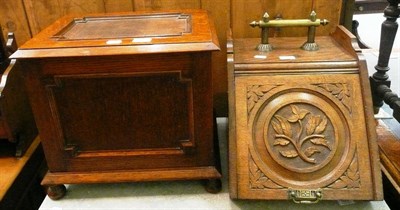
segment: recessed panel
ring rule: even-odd
[[[354,148],[349,149],[351,144],[348,137],[349,131],[349,127],[344,116],[336,106],[325,97],[321,98],[317,92],[313,93],[309,90],[299,90],[291,92],[282,91],[275,94],[268,100],[261,107],[254,121],[253,134],[253,139],[254,151],[251,157],[258,157],[253,159],[263,172],[276,182],[284,186],[288,186],[318,184],[325,185],[320,182],[329,182],[326,177],[338,177],[342,174],[340,171],[347,167],[344,163],[349,164],[346,160],[353,154]]]
[[[193,135],[191,131],[193,126],[190,117],[188,102],[191,92],[191,81],[180,81],[179,74],[149,75],[138,75],[119,77],[106,77],[56,78],[58,85],[53,90],[57,112],[66,146],[76,144],[78,152],[127,150],[166,149],[180,149],[181,141],[189,141]]]
[[[183,14],[161,14],[157,15],[139,15],[104,17],[88,17],[73,20],[68,26],[52,37],[64,40],[82,40],[105,39],[114,39],[134,37],[156,37],[177,36],[181,36],[182,34],[191,32],[191,16]]]

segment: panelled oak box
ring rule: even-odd
[[[31,103],[40,133],[49,170],[42,184],[49,186],[49,196],[55,199],[62,197],[64,189],[62,184],[167,180],[205,179],[209,181],[208,191],[218,190],[220,176],[214,142],[213,125],[211,53],[219,49],[215,30],[207,12],[200,10],[187,10],[178,12],[146,12],[93,15],[82,17],[67,17],[60,19],[22,46],[12,57],[17,59],[23,67]]]
[[[306,40],[300,37],[287,37],[271,39],[274,50],[270,52],[258,52],[255,47],[260,43],[260,39],[234,39],[228,51],[229,109],[230,130],[229,137],[230,194],[232,198],[245,199],[292,199],[297,202],[308,203],[320,200],[382,200],[382,190],[374,121],[373,116],[370,89],[365,61],[359,51],[355,51],[351,45],[357,41],[342,27],[330,36],[323,36],[316,39],[320,49],[316,51],[305,51],[299,48]]]

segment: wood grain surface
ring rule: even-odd
[[[258,37],[260,33],[258,29],[253,29],[248,25],[251,21],[261,19],[263,13],[267,11],[272,17],[279,13],[283,14],[283,18],[307,18],[311,10],[311,0],[293,1],[286,0],[282,1],[274,0],[252,0],[248,1],[240,0],[236,1],[228,0],[173,0],[169,1],[155,0],[121,0],[117,1],[107,0],[75,0],[71,1],[67,0],[38,0],[8,1],[0,0],[0,22],[3,27],[3,35],[5,36],[7,32],[14,32],[20,45],[24,43],[58,19],[66,15],[80,15],[92,13],[103,13],[137,11],[143,11],[178,9],[205,9],[209,11],[215,24],[218,38],[221,47],[221,51],[213,54],[213,60],[212,67],[213,71],[214,103],[218,115],[227,115],[227,89],[226,56],[226,34],[229,29],[233,29],[233,35],[235,38]],[[319,35],[326,35],[333,30],[340,20],[342,10],[342,6],[345,0],[336,1],[320,0],[315,0],[315,7],[318,17],[330,20],[330,24],[325,27],[319,27],[317,31]],[[306,28],[291,29],[287,28],[275,34],[281,36],[306,36]]]

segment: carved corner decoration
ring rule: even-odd
[[[259,168],[256,164],[251,155],[249,155],[249,172],[250,179],[249,177],[250,187],[252,189],[266,189],[264,188],[273,189],[280,189],[285,188],[277,184],[267,177]]]
[[[249,116],[254,107],[258,102],[266,93],[279,86],[281,85],[251,85],[247,87],[247,111]]]
[[[312,156],[316,153],[320,153],[321,151],[319,147],[325,147],[331,151],[332,147],[330,142],[324,134],[324,132],[328,124],[329,119],[325,116],[313,114],[310,110],[299,108],[298,106],[291,104],[290,107],[292,114],[287,118],[276,113],[271,121],[272,127],[275,132],[275,137],[273,145],[276,147],[283,147],[285,148],[291,144],[293,149],[282,150],[284,149],[279,150],[279,153],[284,157],[289,159],[298,157],[307,163],[316,164],[317,162]],[[310,142],[312,146],[309,146],[303,150],[303,145],[307,142]],[[294,129],[293,124],[298,124],[298,130]],[[309,118],[305,118],[308,114]]]
[[[350,92],[349,85],[344,83],[328,83],[324,84],[314,84],[317,86],[329,92],[334,96],[347,108],[351,115],[352,112],[351,103],[351,96]]]
[[[360,188],[360,175],[358,161],[356,153],[349,167],[343,175],[331,185],[327,186],[327,188],[338,189],[349,189]]]

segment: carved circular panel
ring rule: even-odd
[[[299,92],[280,92],[271,97],[261,106],[255,117],[253,127],[253,136],[254,152],[259,158],[255,159],[256,163],[265,174],[270,178],[282,184],[287,183],[295,184],[299,181],[314,182],[324,182],[328,183],[330,179],[341,176],[340,168],[345,167],[350,145],[348,124],[343,114],[336,104],[327,97],[319,93],[308,90],[296,90]]]
[[[337,141],[334,128],[330,117],[328,116],[316,106],[306,103],[294,103],[283,106],[272,115],[272,118],[265,122],[264,129],[264,141],[267,149],[274,160],[284,167],[292,171],[303,173],[315,171],[326,165],[332,158],[335,153],[337,146]]]

